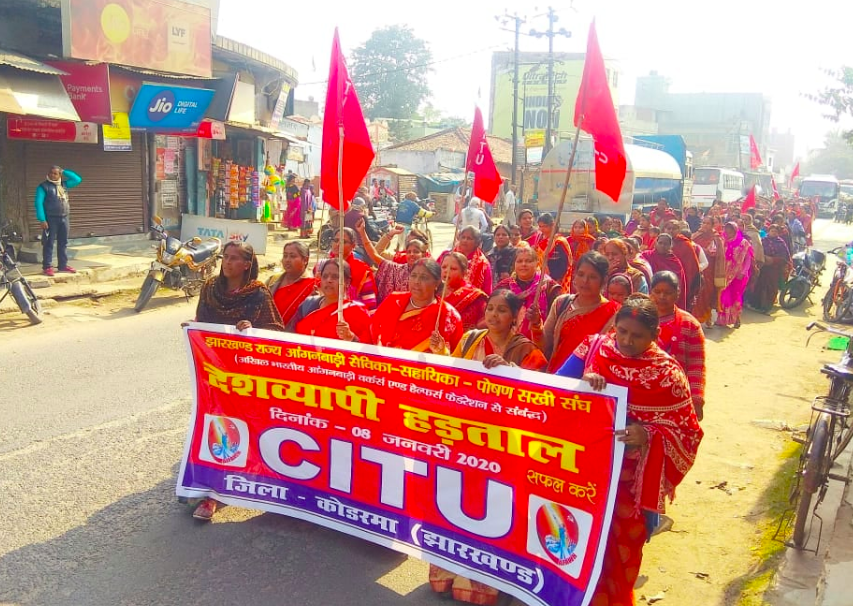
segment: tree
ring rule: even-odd
[[[827,134],[824,147],[811,153],[805,162],[801,174],[832,174],[841,179],[848,179],[853,178],[853,149],[846,138],[849,133],[843,133],[839,131],[834,131]]]
[[[431,70],[429,64],[432,60],[432,54],[426,42],[416,37],[412,29],[403,25],[392,25],[374,31],[369,39],[364,44],[353,51],[351,61],[352,78],[367,118],[371,119],[388,118],[391,137],[396,141],[404,140],[409,127],[407,120],[414,118],[422,103],[429,97],[428,75]]]
[[[826,87],[815,95],[806,95],[806,97],[820,104],[828,107],[832,111],[826,117],[838,123],[845,116],[853,116],[853,67],[847,66],[842,66],[839,71],[825,70],[827,75],[832,76],[835,80],[835,84]],[[853,142],[853,130],[842,133],[847,142]]]

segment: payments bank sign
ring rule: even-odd
[[[215,90],[144,83],[137,94],[130,112],[130,127],[135,128],[146,128],[161,131],[173,131],[191,129],[197,129],[211,103]]]

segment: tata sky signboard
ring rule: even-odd
[[[195,132],[202,120],[214,94],[215,90],[143,83],[137,95],[130,112],[129,120],[131,128],[143,128],[163,132],[191,130]]]

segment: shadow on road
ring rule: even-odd
[[[217,604],[328,606],[338,604],[390,605],[407,604],[439,605],[440,601],[429,591],[425,564],[409,560],[402,554],[293,518],[233,508],[218,511],[215,523],[205,524],[192,520],[189,507],[176,503],[173,481],[166,481],[143,493],[132,494],[98,511],[84,524],[51,540],[23,547],[0,558],[0,602],[26,606],[78,605]],[[61,515],[60,504],[45,504],[45,515]],[[394,591],[380,583],[393,584]]]

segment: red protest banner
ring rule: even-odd
[[[509,593],[529,604],[546,606],[586,604],[598,580],[624,447],[613,436],[625,423],[625,389],[612,387],[602,393],[585,392],[577,381],[507,367],[486,373],[481,364],[463,360],[295,335],[255,331],[249,336],[230,327],[191,323],[186,332],[195,384],[195,400],[176,492],[183,497],[211,496],[225,503],[294,516],[418,557]]]

